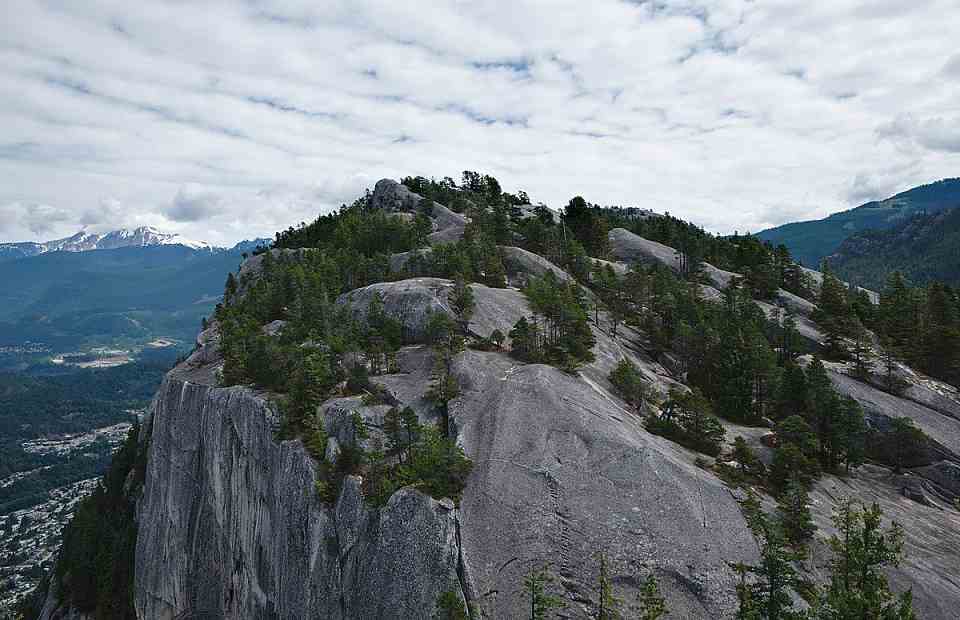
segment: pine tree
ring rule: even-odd
[[[637,620],[657,620],[668,613],[665,599],[661,596],[656,578],[651,574],[644,581],[637,595],[638,607],[638,613]]]
[[[554,582],[554,578],[545,566],[541,568],[533,570],[524,577],[523,588],[530,601],[530,620],[546,620],[551,610],[561,608],[565,606],[561,598],[549,594],[547,590]]]
[[[437,613],[435,616],[436,620],[469,620],[469,615],[463,602],[456,592],[451,590],[447,590],[438,597],[437,604]]]
[[[450,302],[454,312],[463,329],[466,330],[473,313],[476,304],[473,291],[462,275],[458,274],[455,279],[454,283],[454,287],[450,297]]]
[[[884,568],[898,565],[903,550],[903,529],[895,522],[887,529],[881,528],[882,512],[877,503],[868,508],[858,507],[849,500],[844,500],[836,507],[833,519],[838,532],[829,540],[834,556],[832,563],[830,584],[819,600],[815,613],[817,620],[846,620],[852,618],[864,618],[890,620],[914,620],[911,592],[907,591],[898,597],[890,592]]]
[[[749,524],[758,540],[761,550],[759,564],[750,566],[739,563],[731,566],[741,575],[741,582],[738,588],[738,597],[740,604],[737,617],[752,620],[801,620],[804,614],[794,609],[791,592],[799,585],[800,581],[793,565],[798,556],[787,549],[783,536],[779,528],[757,507],[744,506],[744,511],[747,515]],[[754,577],[749,583],[746,578],[748,574]]]
[[[899,417],[892,420],[889,430],[882,435],[880,442],[880,452],[884,458],[879,459],[893,464],[894,473],[901,474],[904,468],[914,465],[916,460],[922,456],[924,448],[927,444],[928,438],[922,430],[916,427],[913,420],[908,417]]]
[[[788,483],[778,499],[778,507],[781,517],[781,524],[786,540],[795,550],[800,551],[812,537],[816,528],[813,523],[809,505],[809,494],[805,485],[795,478]]]
[[[404,459],[404,453],[408,446],[406,433],[403,427],[403,423],[399,407],[392,407],[384,416],[382,427],[383,432],[387,441],[387,450],[397,454],[399,462],[402,464]]]
[[[762,477],[765,472],[765,465],[750,448],[743,436],[737,436],[734,441],[732,450],[730,455],[733,460],[737,462],[740,472],[745,476]]]
[[[504,288],[506,285],[506,271],[499,254],[494,246],[486,251],[483,264],[483,282],[488,286],[494,288]]]
[[[238,290],[237,280],[233,273],[229,272],[225,283],[224,300],[224,304],[228,305],[233,302]]]
[[[597,620],[622,620],[621,608],[622,601],[614,594],[608,571],[607,563],[605,554],[600,553],[600,566],[598,580],[598,609]]]
[[[511,330],[509,336],[511,340],[511,353],[516,357],[524,361],[532,362],[539,360],[539,336],[535,323],[528,321],[526,317],[521,317],[515,324]]]
[[[637,367],[629,359],[623,358],[609,375],[609,379],[617,392],[624,400],[628,404],[632,406],[636,412],[640,412],[650,396],[650,388]]]

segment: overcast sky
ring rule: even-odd
[[[644,2],[601,0],[415,1],[251,0],[228,2],[124,0],[0,0],[0,240],[48,239],[76,232],[148,224],[216,243],[267,235],[349,201],[380,178],[415,174],[458,177],[464,168],[491,173],[510,191],[525,189],[533,199],[558,208],[576,193],[596,203],[638,206],[677,214],[718,232],[754,231],[787,221],[814,218],[939,178],[960,175],[960,11],[955,0],[659,0]]]

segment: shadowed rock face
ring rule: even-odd
[[[461,592],[459,577],[458,511],[451,504],[439,502],[410,489],[399,491],[379,513],[364,506],[356,479],[347,479],[336,507],[321,505],[314,489],[315,465],[298,441],[277,441],[274,436],[277,418],[263,397],[243,387],[220,388],[196,381],[210,375],[185,363],[170,373],[160,389],[151,414],[149,461],[144,492],[139,509],[135,607],[140,618],[208,617],[213,618],[418,618],[434,608],[438,596],[445,591]]]

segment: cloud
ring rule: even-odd
[[[884,199],[894,193],[895,185],[893,179],[887,178],[883,178],[869,172],[860,172],[855,176],[846,192],[846,199],[852,204],[858,204]]]
[[[223,209],[223,201],[222,197],[213,192],[205,191],[195,186],[183,186],[177,193],[169,209],[164,214],[172,220],[179,222],[197,222],[208,219],[215,215]]]
[[[13,235],[27,231],[33,236],[41,236],[56,230],[58,225],[71,220],[74,216],[69,211],[44,204],[32,203],[11,202],[0,206],[0,234],[4,233],[14,239]]]
[[[878,128],[877,132],[880,137],[911,146],[919,146],[926,149],[951,153],[960,153],[960,116],[952,118],[937,117],[922,119],[917,119],[909,115],[903,115],[890,122],[882,125]]]
[[[956,79],[960,79],[960,52],[952,56],[943,67],[943,73],[947,76]]]
[[[439,0],[416,12],[389,0],[270,0],[190,4],[143,2],[135,13],[121,0],[80,3],[10,0],[3,7],[18,18],[0,32],[0,204],[54,205],[67,219],[53,219],[43,234],[69,234],[84,226],[149,223],[219,244],[266,235],[349,202],[381,177],[415,174],[458,177],[465,168],[494,174],[508,190],[525,189],[533,198],[558,207],[578,193],[595,202],[668,210],[721,232],[755,230],[791,219],[821,217],[869,194],[955,175],[960,164],[955,103],[960,95],[960,61],[954,42],[960,21],[952,0],[809,3],[802,0],[666,0],[647,2],[555,0],[546,12],[537,0],[498,4]],[[0,223],[2,235],[39,235],[19,208],[17,224]]]

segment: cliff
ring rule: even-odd
[[[455,363],[463,394],[450,405],[460,444],[476,464],[459,507],[406,488],[395,494],[382,510],[364,505],[356,477],[348,480],[335,507],[321,504],[314,491],[315,465],[298,441],[275,440],[277,417],[266,396],[244,387],[217,388],[214,379],[218,364],[215,333],[207,332],[200,350],[168,375],[154,405],[148,471],[140,507],[136,578],[136,610],[143,618],[175,618],[187,614],[241,618],[429,618],[441,593],[452,590],[488,618],[517,617],[527,605],[521,594],[523,576],[536,566],[553,565],[572,601],[569,617],[587,617],[597,572],[597,552],[606,551],[616,578],[629,590],[650,570],[659,576],[673,608],[684,617],[724,617],[735,610],[734,577],[725,560],[755,560],[756,548],[732,495],[719,480],[693,466],[693,455],[649,434],[603,385],[623,345],[600,335],[599,359],[579,377],[542,365],[519,365],[502,353],[464,352]],[[422,402],[429,379],[429,349],[412,345],[401,350],[399,373],[373,378],[399,400],[428,416]],[[387,311],[411,320],[410,308],[445,306],[445,280],[421,279],[382,285]],[[525,303],[520,292],[475,286],[479,309],[470,326],[480,333],[508,326]],[[665,386],[671,382],[663,368],[627,349],[626,353]],[[378,407],[352,406],[377,429]],[[336,408],[323,408],[329,429],[333,427]],[[363,290],[341,300],[362,306]]]
[[[334,619],[431,618],[444,594],[462,602],[472,618],[518,618],[530,611],[522,580],[535,568],[550,566],[565,604],[560,618],[590,618],[595,614],[600,553],[607,559],[610,580],[629,611],[647,574],[656,576],[673,618],[733,618],[738,604],[731,562],[756,563],[759,550],[736,501],[743,496],[700,463],[696,453],[646,431],[639,416],[616,395],[607,377],[620,360],[631,360],[656,393],[683,386],[683,373],[669,371],[647,353],[647,334],[623,325],[616,336],[593,325],[595,359],[571,373],[543,364],[519,362],[502,351],[466,349],[455,356],[451,365],[461,390],[448,406],[450,429],[474,465],[459,502],[429,496],[414,487],[401,488],[380,508],[364,498],[362,478],[347,476],[334,504],[324,503],[317,492],[318,465],[298,439],[280,440],[274,395],[248,386],[218,387],[222,365],[216,324],[199,337],[196,351],[168,374],[153,404],[143,442],[149,446],[145,483],[138,500],[134,607],[139,618],[329,618]],[[837,366],[830,375],[840,391],[859,400],[876,420],[910,414],[943,450],[927,467],[898,476],[872,465],[851,478],[823,477],[814,487],[812,511],[820,530],[806,569],[811,579],[824,580],[831,509],[843,495],[882,503],[887,513],[907,525],[906,564],[889,572],[898,589],[912,587],[923,618],[947,618],[960,604],[960,588],[951,574],[960,560],[960,516],[945,503],[959,492],[954,479],[960,446],[960,399],[945,386],[916,377],[904,397],[895,397],[851,379]],[[430,313],[452,314],[450,279],[426,277],[376,283],[341,295],[335,303],[362,319],[376,293],[386,314],[402,323],[406,339],[392,372],[370,377],[393,405],[410,407],[423,423],[435,422],[438,414],[427,398],[435,353],[424,341]],[[521,290],[472,284],[476,305],[466,333],[483,340],[495,330],[505,333],[531,310]],[[328,454],[353,431],[344,422],[356,413],[376,438],[382,438],[386,406],[353,396],[331,398],[317,408],[316,419],[331,437]],[[609,233],[618,273],[634,262],[658,261],[672,266],[674,250],[619,229]],[[567,274],[544,258],[517,248],[503,247],[510,283],[548,272]],[[379,182],[372,202],[381,208],[401,211],[419,203],[419,197],[394,182]],[[434,233],[445,239],[463,234],[464,219],[435,204]],[[766,430],[725,423],[729,439],[741,434],[768,461],[771,451],[760,441]],[[706,272],[718,289],[737,275],[708,266]],[[52,593],[44,618],[68,617]],[[806,315],[812,306],[784,292],[783,299]],[[255,279],[261,258],[254,257],[241,271]],[[808,324],[810,339],[819,338],[814,324]],[[283,332],[280,321],[268,333]]]

